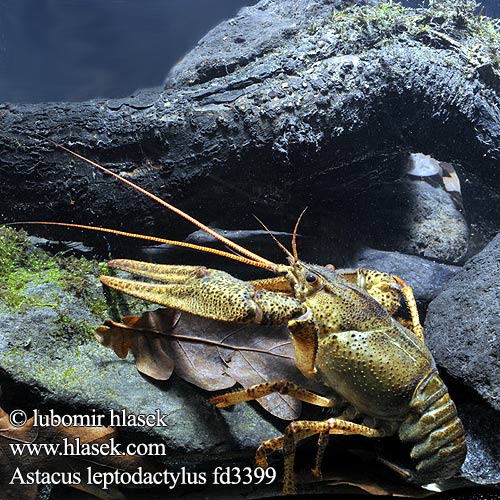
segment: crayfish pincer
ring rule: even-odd
[[[297,368],[307,377],[316,379],[331,390],[322,397],[287,380],[271,381],[212,398],[210,402],[222,408],[278,392],[318,406],[331,407],[341,401],[343,409],[337,417],[321,421],[295,421],[288,426],[283,435],[263,442],[256,452],[257,466],[266,467],[268,454],[283,448],[284,460],[284,494],[296,492],[294,473],[295,442],[318,435],[318,449],[313,474],[320,476],[322,457],[331,434],[353,434],[378,438],[395,435],[410,447],[411,468],[383,461],[413,484],[426,484],[450,478],[458,472],[465,458],[466,446],[463,427],[447,389],[438,373],[433,359],[425,344],[414,297],[410,287],[396,276],[366,269],[336,270],[331,266],[308,264],[298,259],[296,244],[297,224],[293,234],[292,253],[279,243],[287,256],[288,264],[276,264],[230,240],[179,209],[111,171],[60,145],[56,145],[135,189],[191,222],[229,247],[234,253],[189,243],[76,224],[50,223],[167,243],[213,253],[273,272],[276,277],[251,281],[242,281],[223,271],[198,266],[160,265],[128,260],[112,260],[109,266],[160,282],[143,282],[108,276],[100,276],[105,285],[141,299],[193,314],[222,321],[268,325],[287,325],[290,334]],[[405,301],[411,320],[397,316]]]

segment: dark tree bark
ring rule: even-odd
[[[384,30],[368,19],[364,24],[352,24],[351,31],[344,31],[330,15],[341,2],[322,0],[305,2],[264,0],[254,7],[244,9],[237,18],[217,27],[172,71],[164,89],[141,91],[129,99],[31,105],[4,104],[0,108],[0,212],[2,220],[60,220],[148,231],[175,237],[188,229],[186,225],[173,229],[174,217],[144,198],[55,148],[34,134],[47,136],[105,165],[204,220],[230,224],[255,212],[278,229],[290,230],[299,211],[308,204],[316,214],[330,212],[341,219],[345,205],[361,199],[370,211],[369,193],[402,174],[397,157],[407,151],[420,151],[456,164],[469,175],[498,183],[498,163],[500,146],[499,76],[497,62],[483,54],[467,54],[475,35],[465,25],[459,11],[439,26],[414,32],[398,20]],[[402,20],[415,15],[415,11],[397,12]],[[430,22],[434,14],[419,11]]]

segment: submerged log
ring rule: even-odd
[[[396,4],[333,1],[329,0],[263,0],[257,5],[243,9],[237,17],[214,28],[171,72],[163,89],[144,90],[127,99],[97,100],[82,103],[4,104],[0,106],[0,215],[2,220],[53,220],[98,224],[177,237],[188,230],[184,225],[172,229],[173,216],[107,176],[94,171],[34,134],[49,137],[103,164],[208,222],[243,225],[253,212],[280,230],[290,230],[304,205],[312,207],[311,223],[326,212],[338,224],[355,205],[370,215],[377,188],[402,176],[400,154],[417,150],[455,164],[470,177],[498,183],[497,164],[500,154],[500,85],[497,49],[500,38],[488,18],[473,16],[473,2],[466,0],[425,9],[406,9]],[[350,231],[361,217],[351,216],[343,231]]]

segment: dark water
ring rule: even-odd
[[[138,89],[161,85],[169,69],[214,26],[224,19],[233,17],[241,7],[256,4],[256,0],[0,0],[0,102],[80,101],[96,97],[124,97]],[[500,16],[500,0],[484,0],[485,14]],[[426,2],[418,0],[401,0],[401,4],[414,7]]]
[[[80,101],[95,97],[124,97],[137,89],[161,85],[169,69],[210,29],[224,19],[233,17],[242,6],[254,4],[256,0],[0,0],[0,102]]]

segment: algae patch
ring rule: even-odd
[[[492,65],[497,68],[500,63],[499,51],[500,47],[500,20],[483,16],[474,0],[429,0],[427,8],[407,8],[393,1],[385,1],[367,5],[356,5],[334,10],[325,27],[337,40],[335,50],[337,54],[350,54],[363,52],[370,48],[391,43],[397,38],[406,39],[411,38],[417,42],[457,52],[474,66]],[[307,31],[309,35],[321,34],[321,27],[316,22]]]
[[[56,294],[49,298],[37,293],[27,293],[29,287],[34,285],[51,284],[57,285],[63,290],[83,300],[86,306],[100,319],[104,319],[107,309],[107,304],[101,292],[97,276],[107,271],[105,266],[82,258],[55,256],[50,255],[32,244],[24,231],[18,231],[11,228],[0,226],[0,303],[7,311],[23,313],[30,307],[43,307],[48,306],[56,308],[60,307],[60,302]]]
[[[54,314],[52,321],[54,326],[53,336],[57,338],[68,337],[81,343],[93,339],[94,331],[99,322],[107,317],[108,305],[98,278],[99,274],[107,271],[105,265],[84,259],[59,255],[51,255],[31,243],[26,232],[0,226],[0,312],[25,315],[28,321],[34,309],[50,308]]]
[[[80,341],[93,340],[95,329],[101,322],[110,317],[118,320],[121,316],[140,313],[151,308],[151,304],[137,299],[126,297],[113,290],[104,291],[98,275],[111,274],[106,263],[59,254],[52,255],[35,246],[25,232],[4,226],[0,226],[0,313],[25,315],[29,318],[36,308],[51,308],[54,313],[52,335],[56,338],[70,338]]]

